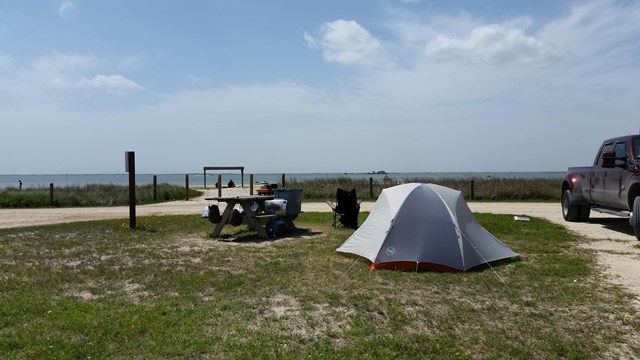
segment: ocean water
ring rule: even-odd
[[[560,179],[564,176],[566,172],[423,172],[419,173],[394,173],[380,174],[358,173],[297,173],[285,174],[285,180],[307,180],[346,177],[356,179],[367,179],[371,177],[376,181],[382,181],[386,175],[392,179],[401,181],[418,178],[441,179],[478,179],[491,178]],[[47,188],[53,183],[55,187],[82,186],[89,184],[103,184],[128,185],[128,174],[122,174],[68,174],[36,175],[0,175],[0,188],[18,187],[21,180],[23,188]],[[215,185],[219,173],[222,177],[222,183],[227,184],[231,179],[238,187],[243,183],[239,172],[228,172],[218,173],[207,172],[206,183],[207,187]],[[185,185],[185,174],[157,174],[157,182],[178,185]],[[280,183],[282,174],[272,173],[254,174],[254,182]],[[204,177],[202,173],[190,173],[189,178],[189,187],[202,187],[204,183]],[[136,174],[136,185],[152,184],[153,180],[153,174]],[[247,186],[249,182],[249,174],[244,174],[244,185]]]

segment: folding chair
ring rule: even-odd
[[[357,197],[355,188],[349,191],[338,188],[336,196],[337,201],[335,205],[331,200],[326,200],[327,203],[331,208],[333,212],[333,219],[332,226],[337,227],[337,220],[336,222],[337,215],[340,215],[339,222],[344,226],[348,228],[357,229],[358,227],[358,216],[360,208],[360,202]]]

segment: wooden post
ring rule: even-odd
[[[249,183],[250,189],[250,195],[253,195],[253,187],[254,179],[253,174],[250,174],[249,177],[250,185]]]
[[[369,179],[369,191],[370,199],[371,199],[375,198],[373,196],[373,179],[371,176]]]
[[[130,229],[136,229],[136,213],[135,174],[135,152],[131,151],[126,151],[126,170],[129,174],[129,214],[130,218],[129,225]]]
[[[50,204],[51,208],[53,206],[54,196],[54,185],[55,184],[51,183],[49,185],[49,194]]]
[[[286,188],[285,174],[283,173],[282,172],[281,179],[281,185],[283,189]]]
[[[222,176],[220,175],[219,174],[217,178],[218,190],[218,197],[222,197]]]
[[[206,188],[206,169],[207,168],[203,169],[203,184],[205,190]]]
[[[157,175],[153,175],[153,200],[156,201],[157,201]]]
[[[474,200],[475,194],[475,185],[474,187],[475,183],[473,178],[471,181],[470,200]]]
[[[187,174],[185,175],[185,179],[186,197],[186,201],[189,201],[189,175]]]

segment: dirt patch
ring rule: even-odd
[[[342,307],[332,307],[327,304],[316,304],[308,305],[313,308],[303,316],[301,311],[302,306],[298,300],[294,297],[286,295],[278,294],[267,299],[265,310],[258,318],[258,323],[272,323],[287,333],[309,338],[316,338],[321,337],[330,332],[341,332],[351,327],[349,319],[356,311]]]

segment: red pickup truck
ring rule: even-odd
[[[640,135],[629,135],[604,141],[599,150],[592,167],[570,167],[562,183],[562,195],[561,200],[563,217],[566,221],[583,222],[588,221],[591,210],[629,218],[630,224],[633,228],[637,239],[640,240]]]

